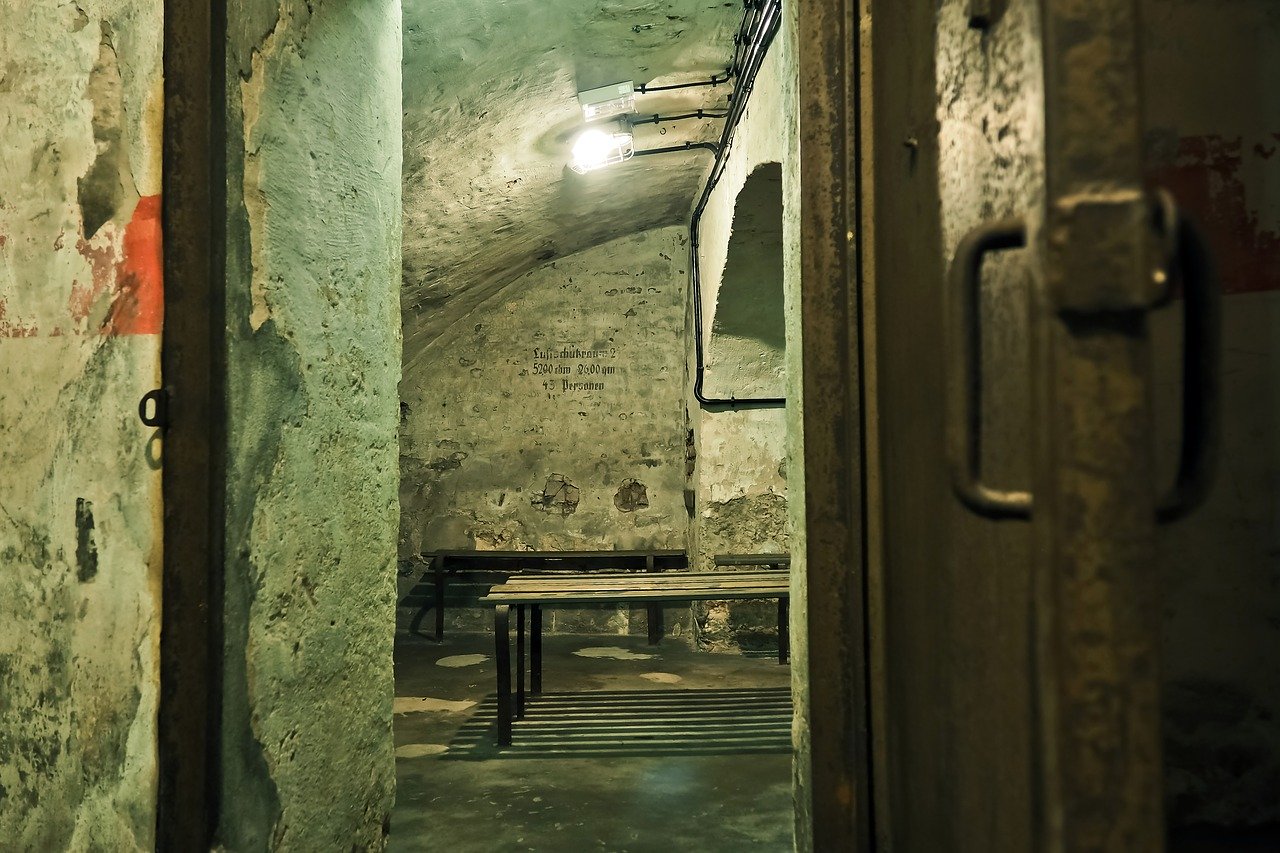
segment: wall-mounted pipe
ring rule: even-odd
[[[635,88],[636,94],[644,94],[698,87],[714,87],[729,81],[734,75],[733,68],[728,68],[723,75],[713,75],[708,79],[678,84],[673,84],[661,86],[651,86],[642,83]]]
[[[665,115],[655,114],[639,118],[627,117],[626,122],[632,126],[646,124],[659,124],[663,122],[677,121],[691,119],[701,119],[706,118],[713,119],[724,118],[728,116],[728,112],[722,111],[711,111],[699,109],[694,112],[681,114]]]
[[[690,226],[691,268],[691,296],[694,308],[695,357],[694,396],[701,407],[708,409],[756,409],[785,407],[786,398],[710,398],[704,395],[705,359],[703,335],[702,298],[698,254],[700,221],[714,189],[724,171],[736,127],[744,111],[757,74],[781,22],[781,0],[747,0],[747,9],[735,40],[737,47],[732,71],[739,81],[730,98],[730,107],[710,175],[692,215]],[[747,50],[739,66],[738,58],[744,46]]]
[[[686,142],[680,145],[649,149],[639,149],[633,151],[633,156],[652,155],[687,151],[699,149],[709,150],[718,155],[719,151],[719,147],[714,143],[708,142]]]

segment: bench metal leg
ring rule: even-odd
[[[778,600],[778,641],[779,645],[778,658],[779,664],[786,664],[789,659],[789,599],[781,596]]]
[[[523,718],[525,713],[525,627],[525,605],[520,604],[516,606],[517,619],[516,636],[516,693],[515,716],[517,720]]]
[[[542,686],[542,617],[541,606],[533,603],[530,607],[530,647],[531,661],[530,684],[530,698],[541,696]]]
[[[510,643],[509,630],[510,626],[509,605],[496,605],[494,623],[495,627],[497,690],[498,745],[510,745],[512,737],[512,709]]]
[[[648,645],[658,645],[664,633],[663,617],[663,607],[659,604],[649,604],[647,610]]]
[[[647,617],[648,641],[649,645],[658,645],[664,633],[663,616],[663,610],[661,604],[650,603],[647,608]],[[651,554],[646,556],[646,573],[653,573],[657,571],[655,557]]]
[[[444,613],[446,577],[444,571],[437,570],[434,577],[435,597],[435,639],[438,643],[443,641],[445,620]]]

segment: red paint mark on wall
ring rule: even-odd
[[[38,333],[34,324],[26,323],[20,320],[11,320],[7,318],[8,310],[7,304],[4,300],[0,300],[0,337],[34,337]]]
[[[110,230],[119,226],[107,224],[92,243],[82,237],[76,242],[77,251],[90,264],[89,282],[73,281],[67,301],[68,323],[57,322],[48,336],[71,334],[134,335],[159,334],[163,320],[162,238],[160,195],[140,198],[118,244]],[[6,318],[7,306],[0,300],[0,337],[30,337],[38,334],[34,324]],[[107,305],[96,312],[100,319],[95,327],[87,326],[94,311],[106,299]],[[54,246],[60,248],[61,236]]]
[[[82,237],[77,240],[77,252],[89,262],[91,274],[89,282],[73,281],[71,292],[68,298],[68,312],[72,321],[72,328],[83,331],[98,331],[84,329],[83,324],[89,317],[94,305],[106,294],[112,290],[115,280],[116,253],[114,245],[108,240],[105,245],[95,246]]]
[[[1180,205],[1204,231],[1213,252],[1223,292],[1228,294],[1280,290],[1280,233],[1264,226],[1258,210],[1249,208],[1247,188],[1257,197],[1263,194],[1262,183],[1275,184],[1271,179],[1260,183],[1256,176],[1280,170],[1280,158],[1273,160],[1261,145],[1246,146],[1242,139],[1210,135],[1179,138],[1173,155],[1148,165],[1149,183],[1170,190]],[[1270,201],[1280,209],[1280,198]]]
[[[122,256],[115,269],[115,295],[103,328],[104,334],[115,335],[156,334],[161,331],[163,316],[162,252],[161,237],[161,211],[160,196],[154,195],[140,198],[124,234]]]

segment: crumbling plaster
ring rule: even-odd
[[[158,382],[160,303],[159,253],[161,4],[156,0],[105,0],[60,4],[0,1],[0,314],[0,588],[0,840],[21,850],[150,849],[155,825],[160,543],[159,438],[136,419],[137,400]]]
[[[234,0],[228,7],[228,251],[227,268],[228,448],[221,842],[227,849],[382,849],[395,785],[391,733],[397,479],[398,382],[400,375],[401,10],[399,0],[351,3],[334,0]]]
[[[710,152],[700,151],[637,158],[598,173],[578,176],[567,168],[572,139],[583,123],[575,92],[623,80],[660,84],[705,79],[727,68],[742,8],[738,0],[640,0],[586,4],[575,0],[408,0],[405,5],[404,329],[406,370],[412,374],[429,345],[461,318],[532,267],[626,234],[684,222],[710,164]],[[651,114],[725,107],[729,85],[637,96],[637,112]],[[636,127],[637,149],[719,138],[721,121],[708,119]]]

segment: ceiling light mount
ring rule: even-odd
[[[630,114],[634,111],[635,101],[635,88],[632,80],[617,83],[578,92],[578,99],[583,112],[584,121],[589,122],[614,116]]]

